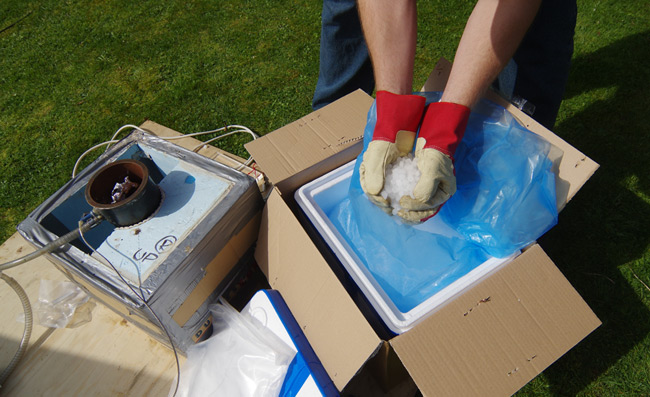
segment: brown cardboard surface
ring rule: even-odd
[[[379,350],[366,364],[364,368],[370,372],[382,390],[387,392],[395,388],[397,385],[410,378],[409,374],[391,346],[389,342],[384,342]]]
[[[407,369],[425,395],[512,394],[572,347],[599,325],[599,321],[539,246],[534,245],[517,259],[501,268],[411,330],[392,340],[391,344]],[[372,98],[361,91],[357,91],[322,109],[250,143],[246,147],[276,187],[265,208],[256,253],[257,260],[267,276],[270,284],[281,292],[337,387],[341,389],[378,346],[380,342],[329,268],[284,200],[290,201],[295,188],[354,158],[360,148],[359,138],[362,133]],[[507,107],[527,127],[544,137],[564,152],[559,164],[558,208],[562,208],[599,166],[516,108]],[[449,63],[443,60],[436,67],[425,87],[426,90],[441,90],[449,74]],[[493,99],[507,106],[499,97]]]
[[[264,209],[255,257],[260,267],[266,274],[271,287],[280,291],[290,309],[337,388],[342,389],[371,355],[379,348],[382,343],[321,255],[318,250],[282,198],[278,191],[274,190],[271,194]]]
[[[267,176],[282,193],[290,192],[310,180],[349,161],[359,153],[362,147],[361,142],[366,121],[366,116],[373,99],[362,91],[358,90],[325,107],[256,140],[244,145]]]
[[[523,112],[495,93],[490,91],[486,94],[486,98],[506,108],[523,125],[531,131],[537,133],[564,153],[557,172],[556,192],[559,210],[563,209],[565,205],[597,170],[598,164]],[[451,70],[451,63],[442,57],[437,63],[421,91],[438,91],[443,90]]]
[[[600,325],[599,320],[539,246],[534,245],[519,257],[461,296],[451,302],[413,329],[390,342],[424,395],[509,395],[515,392]]]
[[[517,108],[509,103],[506,108],[530,130],[538,134],[546,139],[550,143],[563,151],[563,156],[557,171],[556,193],[558,200],[558,210],[563,209],[566,204],[573,198],[578,191],[595,172],[598,169],[599,165],[587,156],[547,129]],[[491,93],[491,98],[497,98],[496,94]]]

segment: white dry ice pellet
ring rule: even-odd
[[[399,201],[402,196],[409,195],[412,197],[412,193],[420,177],[421,173],[417,167],[417,162],[411,153],[409,155],[398,158],[394,163],[387,166],[386,170],[384,186],[380,194],[384,198],[389,200],[393,209],[393,215],[396,215],[400,208]]]

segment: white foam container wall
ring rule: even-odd
[[[491,258],[407,312],[400,312],[345,239],[326,215],[347,196],[351,178],[356,160],[332,171],[299,188],[295,194],[295,199],[302,209],[353,279],[390,330],[397,334],[405,332],[468,288],[517,256],[519,252],[505,258]],[[445,235],[459,235],[437,216],[417,227],[425,230]]]

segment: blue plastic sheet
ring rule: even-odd
[[[465,135],[455,155],[456,164],[457,192],[443,207],[440,214],[446,222],[469,240],[477,243],[493,256],[504,257],[534,241],[557,223],[557,213],[555,189],[555,176],[551,169],[553,163],[547,158],[551,145],[542,138],[524,128],[502,107],[484,100],[470,119]]]
[[[492,257],[505,257],[528,245],[557,223],[554,175],[551,170],[552,164],[547,156],[550,149],[549,143],[523,127],[503,107],[484,100],[472,111],[465,135],[456,152],[455,162],[458,190],[437,216],[419,226],[413,226],[402,223],[399,217],[387,215],[368,200],[360,187],[359,168],[363,154],[372,138],[376,116],[375,104],[371,107],[364,136],[364,150],[358,158],[352,177],[348,196],[327,215],[399,310],[404,314]],[[439,101],[440,93],[426,93],[427,102]]]

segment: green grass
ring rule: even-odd
[[[321,3],[316,1],[142,1],[30,1],[4,0],[0,7],[0,242],[14,234],[16,225],[33,209],[67,181],[76,159],[86,148],[108,139],[123,124],[139,124],[148,119],[185,133],[242,123],[263,135],[310,112],[310,101],[317,78]],[[559,223],[539,242],[602,321],[603,325],[519,392],[523,395],[650,395],[650,290],[646,287],[650,282],[650,88],[650,3],[646,0],[580,0],[576,47],[566,99],[561,108],[555,132],[602,166],[561,214]],[[420,32],[416,58],[415,87],[421,86],[439,56],[451,59],[473,1],[420,1]],[[220,147],[243,156],[243,136],[219,142]]]

